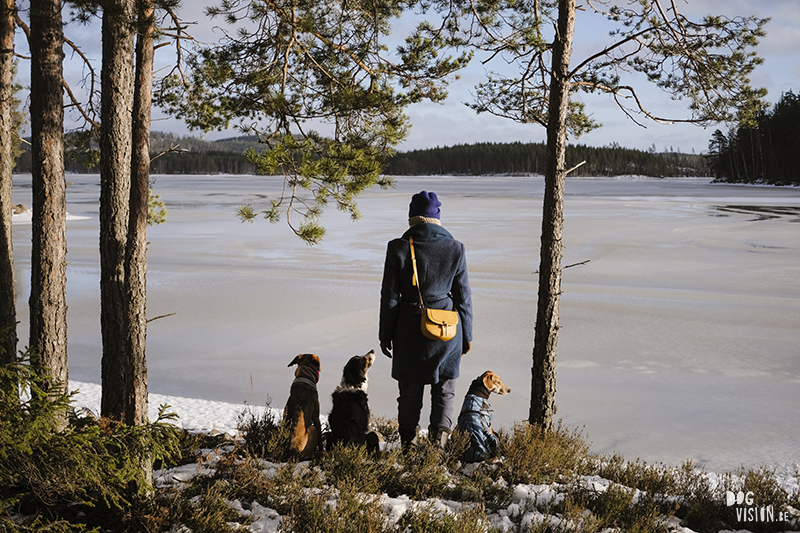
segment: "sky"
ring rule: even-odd
[[[397,148],[402,151],[480,142],[544,142],[546,133],[542,127],[532,124],[522,125],[486,114],[478,115],[464,104],[471,102],[475,85],[483,79],[487,69],[498,70],[498,65],[484,66],[477,57],[460,75],[460,79],[451,84],[448,99],[442,104],[425,102],[408,107],[407,112],[412,126],[406,140]],[[675,0],[679,10],[692,19],[707,14],[734,16],[752,15],[771,19],[766,28],[767,34],[757,49],[764,62],[752,75],[752,85],[768,89],[767,101],[773,105],[784,91],[800,91],[800,63],[795,52],[800,48],[800,0],[764,0],[757,2],[742,0]],[[592,146],[605,146],[615,143],[625,147],[646,150],[654,147],[659,151],[704,152],[715,129],[727,131],[729,126],[724,124],[705,128],[686,124],[661,125],[650,122],[643,127],[628,119],[610,98],[597,95],[583,95],[579,98],[586,103],[588,112],[604,127],[569,141]],[[603,18],[578,11],[572,59],[573,66],[609,41]],[[189,31],[200,40],[211,42],[220,34],[212,29],[219,21],[209,22],[202,10],[211,1],[185,0],[179,12],[184,20],[196,22]],[[99,24],[86,27],[71,24],[67,28],[68,35],[91,59],[100,61]],[[683,118],[688,116],[686,102],[670,100],[669,96],[654,89],[645,93],[652,108],[664,116]],[[189,131],[182,122],[155,111],[153,130],[200,136],[203,132]],[[70,83],[77,84],[86,74],[68,49],[64,75]],[[239,135],[235,130],[205,134],[211,140]],[[27,66],[21,62],[19,80],[23,85],[27,83]],[[20,53],[25,54],[22,36],[18,33],[17,44]],[[157,62],[167,54],[171,53],[166,48],[157,52]],[[27,20],[27,13],[22,13],[22,19]],[[578,0],[578,6],[586,3]]]
[[[767,102],[774,104],[783,92],[800,90],[800,62],[796,51],[800,49],[800,0],[765,0],[758,2],[735,0],[720,2],[713,0],[676,0],[677,5],[687,15],[701,16],[710,13],[729,16],[750,15],[772,19],[766,26],[767,34],[757,49],[764,62],[752,75],[753,86],[768,88]],[[414,126],[408,139],[401,149],[414,149],[463,143],[486,142],[544,142],[546,133],[541,126],[516,124],[508,120],[484,115],[477,115],[462,103],[471,99],[471,90],[483,74],[483,68],[474,63],[459,81],[451,87],[451,96],[444,105],[422,104],[408,110]],[[627,118],[610,98],[599,96],[581,96],[587,110],[603,127],[571,141],[592,146],[606,146],[615,142],[625,147],[646,150],[655,144],[657,150],[679,150],[685,153],[706,151],[712,134],[717,127],[704,128],[686,124],[661,125],[650,122],[645,129]],[[595,28],[599,18],[579,13],[576,23],[574,47],[571,64],[578,64],[579,58],[584,58],[601,48],[608,34]],[[653,108],[675,117],[687,117],[686,103],[672,101],[667,95],[651,90]],[[719,129],[727,131],[729,126],[719,125]]]

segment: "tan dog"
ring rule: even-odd
[[[304,459],[312,458],[316,450],[322,451],[322,447],[319,398],[316,386],[319,379],[321,365],[319,357],[314,354],[302,354],[296,356],[288,366],[297,365],[295,372],[295,378],[290,389],[290,395],[286,404],[283,416],[283,423],[290,429],[289,453]]]
[[[491,371],[486,371],[472,382],[465,397],[458,420],[458,430],[470,435],[470,446],[462,457],[465,462],[479,462],[496,456],[498,449],[498,440],[491,427],[492,411],[488,401],[489,395],[493,393],[503,395],[511,392],[510,388],[503,384],[499,376]]]
[[[501,382],[501,378],[497,374],[492,371],[486,370],[479,378],[483,384],[490,392],[502,395],[510,393],[511,389]]]

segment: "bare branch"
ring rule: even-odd
[[[589,263],[592,260],[585,260],[580,262],[568,265],[565,266],[561,268],[562,271],[576,266],[581,266]],[[536,270],[531,274],[538,274],[540,270]]]
[[[646,29],[631,35],[619,41],[588,57],[575,67],[569,74],[570,79],[577,75],[584,68],[593,61],[601,57],[610,55],[615,50],[642,37],[647,34],[655,31],[654,28],[648,28]]]
[[[182,69],[183,61],[183,51],[182,40],[195,41],[194,37],[184,31],[189,27],[189,23],[183,24],[173,9],[165,8],[166,15],[174,22],[174,28],[167,28],[171,31],[174,30],[175,34],[165,33],[162,34],[173,39],[175,43],[176,55],[176,64],[168,75],[172,75],[176,71],[180,74],[181,80],[186,84],[187,82]]]
[[[169,148],[150,158],[150,162],[151,162],[164,155],[168,153],[177,153],[182,151],[179,144],[174,144],[169,147]]]
[[[584,260],[584,261],[568,265],[563,267],[562,270],[563,270],[577,266],[588,264],[591,260]]]
[[[74,94],[71,88],[62,76],[62,86],[69,97],[73,107],[77,108],[84,119],[91,127],[95,128],[99,127],[99,123],[94,120]],[[89,70],[91,78],[89,93],[89,106],[91,107],[92,96],[95,92],[95,83],[96,79],[95,72],[87,56],[70,40],[64,35],[63,40],[73,51],[79,55]],[[15,14],[15,23],[21,28],[30,44],[30,28],[21,18],[18,11]]]
[[[565,175],[567,175],[569,174],[578,168],[584,165],[587,161],[585,160],[565,171]]]
[[[164,318],[177,315],[177,313],[168,313],[170,314],[161,315],[147,320],[147,323],[153,322],[153,321]]]

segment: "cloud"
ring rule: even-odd
[[[758,48],[759,54],[768,57],[787,57],[797,60],[797,51],[800,47],[800,27],[783,24],[776,25],[774,22],[770,22],[767,27],[767,34]]]
[[[774,103],[782,92],[800,88],[800,67],[796,60],[796,52],[800,47],[800,3],[796,0],[776,0],[768,2],[753,3],[748,0],[733,0],[723,3],[713,0],[691,0],[677,3],[678,9],[695,20],[709,13],[731,17],[752,15],[763,18],[773,18],[766,26],[767,35],[757,50],[766,62],[757,68],[752,77],[754,85],[766,87],[770,93],[768,100]],[[707,150],[708,141],[715,129],[726,131],[729,126],[722,124],[705,128],[687,124],[662,125],[645,121],[646,128],[637,125],[625,116],[609,98],[594,96],[581,96],[587,103],[587,111],[604,124],[602,128],[584,136],[574,142],[600,146],[616,142],[626,147],[646,149],[655,143],[658,150],[671,147],[686,152]],[[431,142],[441,145],[468,142],[463,139],[473,138],[477,141],[538,141],[543,139],[542,127],[522,126],[487,115],[465,117],[464,112],[471,112],[452,98],[437,111],[408,111],[415,125],[406,145],[417,147]],[[609,25],[590,13],[578,13],[573,56],[573,64],[590,55],[608,42]],[[675,119],[689,118],[688,104],[684,101],[674,101],[656,88],[644,88],[645,83],[638,86],[646,95],[651,108],[662,116]],[[460,101],[469,100],[469,89],[481,76],[483,70],[471,66],[463,81],[471,82],[470,86],[454,85],[451,91],[452,95],[461,97]]]
[[[444,105],[432,104],[418,104],[409,108],[407,113],[412,121],[412,126],[408,139],[398,148],[403,151],[440,146],[448,146],[481,142],[542,142],[545,137],[544,129],[540,126],[532,124],[520,124],[504,119],[485,114],[479,115],[464,105],[457,102],[450,102]]]

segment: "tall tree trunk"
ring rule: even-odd
[[[66,185],[64,172],[63,97],[62,84],[63,44],[61,0],[32,0],[30,4],[31,32],[31,94],[32,166],[32,201],[33,207],[30,312],[30,345],[36,352],[36,362],[46,368],[52,385],[59,381],[67,386],[68,372],[67,362],[66,289]]]
[[[146,421],[148,410],[148,397],[146,351],[146,329],[147,325],[146,306],[147,235],[148,202],[150,167],[150,133],[152,98],[155,18],[154,3],[150,0],[139,0],[139,30],[136,45],[136,76],[133,117],[132,146],[132,181],[130,195],[130,215],[128,231],[126,265],[127,313],[130,357],[133,373],[127,387],[126,423],[139,425]]]
[[[131,174],[131,144],[134,68],[134,0],[108,0],[103,2],[101,94],[101,155],[100,230],[101,288],[102,378],[101,415],[125,421],[127,417],[127,385],[130,381],[133,371],[126,347],[128,338],[126,315],[125,260],[128,229]]]
[[[561,272],[564,188],[566,175],[565,160],[567,115],[570,89],[569,70],[575,18],[575,0],[559,0],[558,13],[558,30],[552,53],[552,70],[549,100],[545,178],[537,313],[534,342],[529,422],[549,430],[553,428],[553,420],[556,410],[555,400],[556,386],[556,360],[559,323],[559,304],[561,289]]]
[[[15,0],[0,0],[0,331],[6,329],[7,336],[0,347],[0,366],[15,360],[17,342],[15,285],[13,265],[12,230],[12,172],[14,164],[12,147],[13,123],[12,99],[14,94],[14,49],[15,15],[16,9]]]

